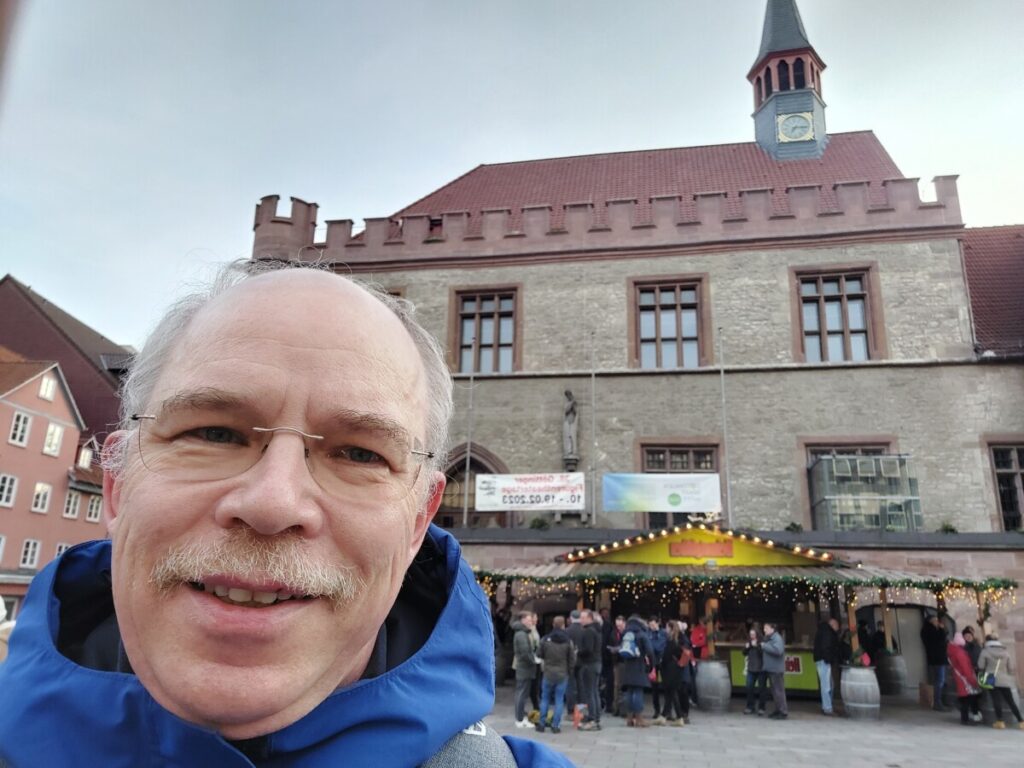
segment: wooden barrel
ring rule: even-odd
[[[841,682],[841,695],[847,715],[852,719],[866,720],[871,719],[880,719],[880,694],[879,685],[874,669],[867,667],[846,667],[842,669]]]
[[[700,660],[697,665],[696,686],[698,705],[702,711],[723,713],[728,711],[730,703],[732,688],[728,664],[724,662],[715,660]]]
[[[893,655],[883,654],[878,658],[877,678],[880,694],[889,695],[912,701],[918,698],[916,689],[910,687],[908,681],[908,671],[905,658],[901,655]]]

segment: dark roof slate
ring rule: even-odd
[[[757,58],[758,62],[771,53],[812,47],[807,37],[795,0],[768,0],[764,21],[761,45]]]
[[[965,229],[963,233],[964,257],[975,327],[975,333],[980,352],[990,351],[1000,355],[1024,355],[1024,225]]]
[[[648,213],[650,197],[661,195],[681,195],[685,205],[692,205],[696,193],[727,192],[726,215],[741,215],[740,190],[773,188],[776,213],[787,214],[786,187],[815,184],[822,186],[822,206],[825,211],[837,209],[833,184],[848,181],[870,181],[872,204],[885,203],[882,180],[904,177],[872,131],[832,134],[821,159],[776,161],[754,142],[599,154],[480,165],[396,213],[395,218],[418,213],[433,216],[455,211],[469,211],[471,222],[478,219],[484,209],[511,208],[513,227],[518,223],[523,205],[553,205],[553,226],[558,224],[567,203],[591,202],[599,209],[608,200],[637,199],[639,218]]]

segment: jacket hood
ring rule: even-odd
[[[986,648],[999,650],[1000,649],[1005,651],[1006,647],[998,640],[989,640],[984,642],[984,647]]]
[[[6,703],[0,714],[0,765],[99,766],[107,767],[177,766],[231,768],[254,765],[248,758],[217,734],[180,719],[160,707],[132,673],[100,671],[79,665],[61,653],[66,634],[75,628],[61,625],[62,602],[109,599],[110,542],[103,541],[73,547],[34,578],[11,640],[9,662],[0,667],[0,686]],[[406,587],[442,595],[440,611],[420,648],[395,666],[384,665],[380,674],[334,692],[306,717],[267,737],[260,765],[308,768],[327,765],[364,766],[420,765],[432,756],[456,732],[483,718],[494,706],[493,636],[489,607],[453,537],[432,525],[424,545],[435,564],[433,583],[408,584],[418,578],[411,567]],[[39,717],[40,712],[56,713],[51,717]]]

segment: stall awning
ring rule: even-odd
[[[952,588],[985,590],[990,589],[1014,589],[1018,584],[1012,579],[972,579],[934,574],[921,574],[866,565],[856,566],[745,566],[713,567],[698,565],[675,565],[631,563],[585,562],[573,563],[558,562],[544,564],[496,569],[475,569],[478,577],[494,581],[523,579],[538,583],[575,583],[592,580],[601,583],[618,583],[636,581],[674,582],[695,585],[705,585],[791,581],[810,585],[833,586],[898,587],[940,591]]]

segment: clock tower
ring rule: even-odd
[[[808,40],[795,0],[768,0],[760,49],[756,60],[747,77],[753,87],[755,111],[754,116],[756,142],[777,160],[820,158],[828,141],[825,123],[825,105],[822,99],[821,74],[825,65]]]

